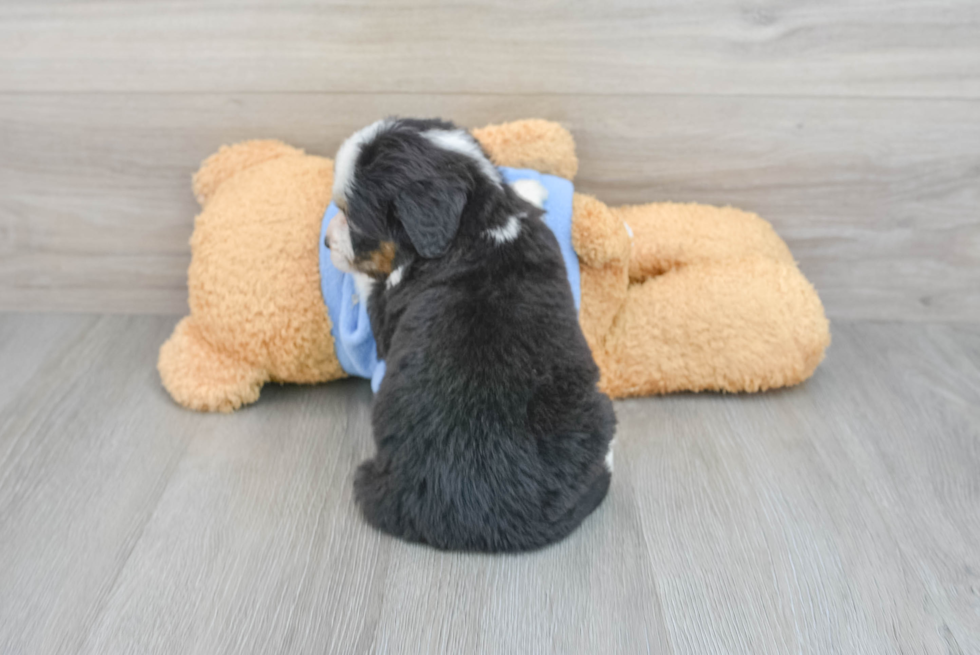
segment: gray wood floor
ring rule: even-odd
[[[809,383],[786,391],[751,396],[689,395],[618,402],[619,435],[614,482],[606,503],[567,541],[536,554],[502,557],[446,554],[392,540],[364,526],[351,501],[352,472],[371,451],[368,419],[372,394],[364,381],[267,389],[258,405],[230,416],[193,414],[176,407],[160,387],[154,368],[156,349],[175,323],[174,317],[0,314],[0,574],[0,650],[4,655],[62,653],[641,653],[978,653],[980,643],[980,328],[966,324],[838,323],[828,359]]]

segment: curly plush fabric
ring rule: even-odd
[[[261,386],[268,381],[311,383],[336,379],[344,375],[335,355],[330,323],[320,295],[318,263],[318,239],[321,217],[330,197],[333,169],[331,160],[303,155],[302,151],[272,141],[253,141],[222,149],[206,161],[194,178],[194,189],[204,208],[197,218],[191,240],[192,261],[187,275],[191,315],[182,320],[171,338],[162,346],[158,366],[165,387],[178,403],[196,410],[229,411],[257,400]]]
[[[796,384],[808,378],[823,358],[830,341],[829,326],[816,291],[797,268],[789,250],[768,223],[756,215],[729,207],[721,208],[696,204],[662,203],[611,208],[585,195],[575,213],[575,246],[583,263],[583,309],[579,319],[602,372],[601,387],[613,397],[692,391],[754,392]]]
[[[572,241],[579,260],[581,289],[580,324],[601,371],[600,387],[612,397],[684,391],[757,391],[796,384],[812,375],[831,340],[820,297],[797,268],[786,245],[763,218],[735,209],[672,202],[610,208],[592,196],[575,193],[572,200]],[[257,400],[262,385],[269,381],[304,383],[324,382],[346,376],[336,356],[331,323],[320,289],[318,254],[321,219],[330,201],[334,163],[275,141],[251,141],[224,148],[206,160],[194,178],[193,190],[202,206],[191,241],[192,261],[187,277],[191,315],[183,319],[161,349],[158,367],[164,386],[178,403],[196,410],[229,411]],[[473,132],[497,165],[531,169],[572,180],[578,167],[572,135],[555,122],[528,120],[481,128]]]

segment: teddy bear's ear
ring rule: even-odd
[[[304,155],[303,151],[285,144],[277,140],[251,140],[220,148],[218,152],[208,157],[194,175],[192,184],[195,197],[203,207],[225,180],[244,170],[261,163],[287,155]]]
[[[467,191],[461,180],[435,178],[413,182],[401,191],[395,200],[395,213],[417,252],[423,257],[429,259],[444,255],[454,239],[459,227],[461,215],[466,202]]]
[[[527,119],[496,125],[492,125],[472,130],[472,134],[480,143],[495,165],[519,168],[528,168],[572,180],[577,172],[578,164],[573,137],[567,129],[556,122],[538,119]]]

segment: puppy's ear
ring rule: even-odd
[[[439,257],[445,254],[453,240],[459,227],[461,215],[466,202],[467,191],[461,181],[438,179],[414,181],[395,198],[396,213],[414,247],[422,257],[429,259]]]

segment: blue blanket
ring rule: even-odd
[[[332,331],[339,363],[348,375],[370,379],[373,391],[377,391],[385,372],[384,362],[378,360],[376,346],[365,304],[358,299],[353,277],[336,269],[331,263],[329,250],[325,246],[326,227],[338,210],[332,201],[324,215],[321,228],[319,263],[322,293],[332,324]],[[532,170],[500,167],[505,179],[509,184],[521,179],[537,179],[548,191],[543,220],[556,236],[560,246],[576,308],[580,306],[580,283],[578,258],[572,246],[571,228],[573,187],[570,181],[554,176],[542,174]]]

